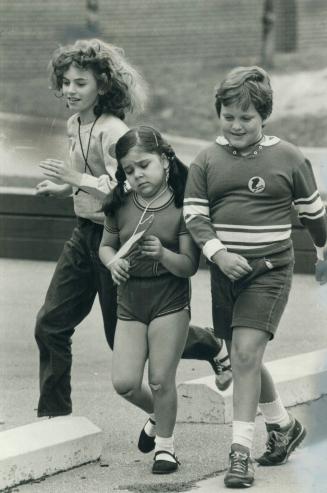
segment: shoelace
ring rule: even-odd
[[[231,472],[236,473],[246,474],[247,473],[248,465],[248,454],[237,451],[233,451],[230,456],[231,460]]]
[[[214,359],[215,366],[217,371],[217,374],[220,374],[231,369],[231,366],[229,365],[224,365],[224,362],[229,359],[228,355],[227,354],[224,358],[218,359],[220,358]]]
[[[282,447],[286,448],[288,444],[288,438],[287,434],[274,430],[269,433],[269,437],[267,443],[266,442],[267,451],[271,453],[274,449],[276,445],[278,445],[280,449]]]

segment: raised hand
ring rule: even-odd
[[[51,158],[47,158],[46,160],[40,162],[40,166],[43,171],[44,175],[52,179],[54,179],[58,182],[62,184],[66,183],[75,186],[79,186],[81,182],[82,174],[74,170],[63,161]]]
[[[49,180],[45,180],[36,185],[36,195],[45,196],[65,197],[69,195],[71,191],[71,187],[65,184],[57,184]]]

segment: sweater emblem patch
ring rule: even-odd
[[[253,176],[255,177],[251,177],[248,183],[248,187],[251,192],[254,193],[260,193],[264,191],[265,187],[265,182],[262,177],[257,176]]]

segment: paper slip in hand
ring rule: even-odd
[[[127,257],[137,245],[137,244],[149,228],[153,221],[153,215],[150,215],[143,223],[143,224],[138,226],[138,231],[131,236],[122,246],[116,253],[112,259],[107,265],[111,264],[118,259]]]

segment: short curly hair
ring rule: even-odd
[[[94,110],[96,117],[103,113],[110,113],[118,117],[123,120],[128,112],[140,112],[144,110],[145,104],[147,97],[147,85],[140,73],[126,61],[123,49],[96,39],[89,40],[78,40],[73,45],[69,45],[58,48],[53,54],[49,66],[51,86],[53,90],[61,90],[63,85],[63,80],[65,72],[73,65],[79,68],[92,70],[95,77],[101,90],[101,94],[99,94],[98,103]]]
[[[218,116],[220,117],[222,105],[227,106],[236,103],[241,105],[242,109],[247,110],[251,102],[264,121],[270,116],[272,109],[273,100],[269,76],[265,70],[257,66],[251,66],[249,67],[238,67],[229,72],[216,91],[215,96],[215,106]]]

